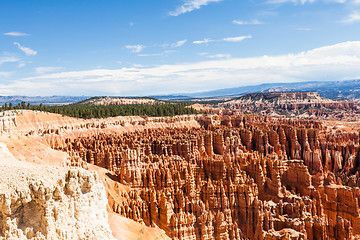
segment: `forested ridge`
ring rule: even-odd
[[[42,111],[60,114],[73,117],[89,119],[87,118],[101,118],[119,116],[149,116],[153,117],[166,116],[170,116],[186,114],[195,114],[198,112],[196,110],[190,107],[191,103],[184,102],[180,102],[175,103],[171,102],[167,102],[160,104],[140,104],[118,105],[97,106],[93,105],[76,103],[67,105],[56,105],[48,106],[44,104],[32,105],[23,101],[15,106],[11,103],[6,103],[2,106],[1,111],[8,110],[25,109]]]

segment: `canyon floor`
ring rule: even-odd
[[[253,114],[215,114],[152,118],[148,117],[119,117],[85,120],[37,111],[19,110],[5,112],[1,118],[1,167],[0,236],[9,239],[112,239],[216,239],[360,239],[360,182],[359,178],[360,156],[358,122],[349,123],[340,119],[323,121],[272,117]],[[331,101],[327,107],[335,106]]]

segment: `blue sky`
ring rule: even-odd
[[[360,78],[360,0],[158,0],[16,0],[0,0],[0,95],[145,95],[193,92],[274,82],[341,80]]]

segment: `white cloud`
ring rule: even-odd
[[[355,5],[360,4],[360,0],[328,0],[326,1],[333,2],[343,4],[348,3],[346,4],[351,4]]]
[[[296,30],[301,31],[310,31],[313,29],[309,28],[296,28]]]
[[[34,50],[30,48],[22,46],[17,42],[14,42],[14,45],[17,45],[20,50],[24,52],[27,56],[32,56],[37,55],[37,51]]]
[[[8,57],[0,57],[0,65],[2,65],[4,63],[14,62],[18,62],[19,60],[19,59],[15,57],[10,56]]]
[[[190,12],[194,10],[200,9],[203,6],[205,6],[213,2],[220,2],[224,0],[186,0],[184,4],[178,7],[175,11],[169,12],[169,15],[172,16],[178,16],[185,13]]]
[[[22,61],[18,63],[18,68],[21,68],[26,66],[26,63],[23,61]]]
[[[227,37],[220,40],[216,40],[208,39],[207,38],[203,40],[193,41],[194,44],[202,44],[212,42],[226,41],[227,42],[238,42],[242,41],[246,39],[251,39],[252,37],[251,35],[247,35],[247,36],[229,37]]]
[[[0,77],[9,77],[12,73],[13,72],[0,72]]]
[[[313,3],[317,0],[269,0],[268,3],[275,4],[288,3],[301,4],[303,5],[309,3]]]
[[[194,44],[200,44],[212,42],[217,41],[218,40],[205,39],[203,40],[193,41]]]
[[[242,41],[246,39],[250,39],[253,37],[250,35],[248,35],[246,36],[230,37],[224,38],[223,41],[234,42],[238,42]]]
[[[125,46],[125,48],[130,49],[132,52],[137,53],[141,52],[145,47],[146,46],[142,45],[138,44],[139,45],[129,45]]]
[[[138,54],[138,56],[142,57],[157,56],[161,56],[164,54],[160,53],[155,53],[151,54]]]
[[[171,44],[172,45],[170,46],[175,48],[183,46],[187,41],[186,39],[184,40],[180,40],[175,43]]]
[[[198,55],[203,56],[205,56],[209,54],[208,52],[201,52],[199,53],[198,54]]]
[[[172,43],[168,44],[170,43],[165,43],[160,45],[161,47],[165,48],[169,48],[169,47],[173,48],[177,48],[182,46],[189,40],[183,39],[185,40],[180,40],[176,42]],[[154,45],[157,46],[158,46],[158,45]]]
[[[347,18],[343,20],[343,23],[347,23],[349,24],[357,22],[360,22],[360,13],[355,11],[351,13]]]
[[[206,57],[213,58],[227,58],[227,59],[231,58],[231,55],[229,54],[216,54],[214,55],[209,55]]]
[[[29,36],[29,34],[20,32],[6,32],[8,33],[3,33],[3,35],[10,36],[18,37],[19,36]]]
[[[310,4],[316,2],[320,2],[320,0],[268,0],[267,3],[274,4],[291,3],[296,4],[300,4],[302,5],[310,3]],[[351,4],[355,5],[360,4],[360,0],[321,0],[322,2],[329,3],[347,4]]]
[[[11,91],[23,95],[51,95],[55,94],[90,95],[143,95],[190,92],[248,85],[254,85],[262,83],[336,80],[359,79],[360,75],[359,69],[360,61],[360,41],[353,41],[336,44],[294,54],[245,58],[228,58],[182,64],[164,65],[152,67],[147,67],[136,65],[132,67],[125,67],[118,69],[96,69],[85,71],[63,72],[41,75],[17,81],[10,85],[0,85],[1,91]]]
[[[43,74],[51,72],[55,72],[64,69],[61,67],[38,67],[36,68],[35,69],[36,73],[41,74]]]
[[[142,57],[157,56],[165,56],[171,53],[176,52],[178,51],[175,50],[166,50],[160,53],[144,54],[138,54],[138,56]]]
[[[234,24],[243,25],[257,25],[262,24],[264,23],[256,19],[250,21],[234,20],[233,21]]]

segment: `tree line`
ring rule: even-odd
[[[175,103],[169,102],[162,104],[141,104],[119,105],[95,106],[96,105],[81,104],[77,103],[66,105],[49,105],[42,104],[36,105],[32,105],[23,101],[14,106],[12,103],[6,103],[2,106],[1,111],[10,110],[23,109],[36,110],[59,114],[68,116],[72,117],[88,119],[89,118],[102,118],[118,116],[149,116],[153,117],[168,116],[180,115],[187,114],[195,114],[199,112],[188,106],[192,103],[183,102]]]

